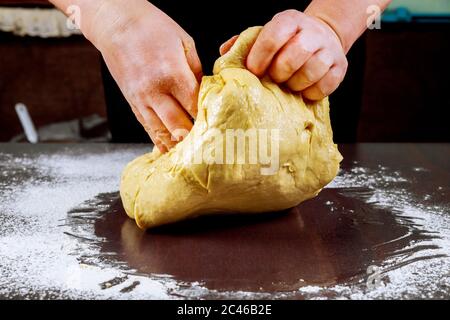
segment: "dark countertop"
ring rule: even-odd
[[[450,197],[450,144],[360,144],[339,146],[344,158],[340,175],[315,198],[287,211],[252,216],[240,215],[209,216],[143,232],[125,215],[117,191],[121,169],[130,160],[149,149],[146,145],[78,144],[69,145],[48,144],[0,144],[0,288],[0,297],[9,298],[230,298],[285,298],[290,299],[313,298],[450,298]]]

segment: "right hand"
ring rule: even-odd
[[[338,35],[326,22],[314,16],[295,10],[286,10],[274,16],[262,29],[251,49],[246,61],[248,70],[260,77],[267,73],[277,83],[285,83],[293,92],[301,92],[302,96],[310,100],[320,100],[331,94],[337,88],[344,78],[348,65],[344,50]],[[231,48],[237,37],[235,36],[223,44],[220,49],[220,54],[224,54]]]
[[[199,85],[202,75],[202,70],[193,39],[173,20],[157,8],[144,0],[132,1],[108,1],[96,11],[94,23],[90,23],[89,38],[100,51],[111,73],[131,107],[137,118],[161,152],[166,152],[185,136],[193,126],[192,119],[196,117]]]

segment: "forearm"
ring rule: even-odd
[[[354,43],[376,17],[374,16],[372,11],[368,11],[368,8],[373,5],[378,6],[381,12],[388,6],[391,0],[313,0],[305,11],[309,15],[314,16],[326,23],[334,30],[340,39],[345,52],[347,52]]]
[[[48,0],[54,5],[62,11],[67,14],[69,13],[68,9],[72,7],[79,9],[79,27],[84,36],[96,46],[99,47],[104,35],[111,34],[110,30],[117,30],[125,27],[132,22],[131,19],[136,20],[141,16],[148,13],[154,7],[145,0],[130,0],[126,1],[122,0]]]

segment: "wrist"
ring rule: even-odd
[[[334,18],[321,11],[317,12],[313,9],[308,11],[309,7],[305,12],[305,13],[324,25],[332,32],[339,41],[345,53],[347,53],[351,46],[353,42],[349,41],[348,37],[345,36],[347,35],[342,31],[343,27],[339,26],[339,22],[336,22]]]
[[[123,32],[130,26],[140,19],[141,16],[145,15],[154,8],[150,3],[145,0],[134,0],[130,1],[116,0],[49,0],[63,12],[67,12],[68,6],[78,6],[80,15],[79,27],[84,36],[99,49],[108,44],[114,36]]]
[[[353,44],[364,31],[371,22],[379,16],[371,14],[370,8],[377,8],[380,14],[392,0],[313,0],[305,11],[306,14],[317,18],[329,25],[335,32],[338,36],[340,40],[345,53],[347,53]]]
[[[76,8],[79,15],[78,26],[80,30],[86,38],[92,42],[95,37],[96,30],[95,25],[97,20],[95,16],[104,11],[109,2],[114,2],[114,0],[109,1],[105,0],[48,0],[59,9],[66,15],[70,14],[71,8]],[[104,23],[98,23],[98,25],[102,25]]]
[[[344,52],[346,52],[345,48],[346,46],[344,41],[345,41],[338,33],[332,24],[321,18],[316,16],[308,15],[312,18],[324,26],[340,44]]]
[[[151,11],[151,5],[145,0],[135,0],[131,1],[115,0],[96,0],[99,2],[94,10],[81,28],[82,32],[88,40],[92,42],[99,50],[108,46],[138,22],[144,15],[148,15],[148,12]],[[91,0],[83,0],[86,1],[93,1]]]

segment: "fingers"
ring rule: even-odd
[[[157,115],[151,108],[143,106],[139,108],[132,105],[132,109],[136,116],[139,122],[141,123],[153,142],[163,154],[166,152],[174,145],[175,145],[175,141],[172,141],[170,132],[167,129]]]
[[[223,55],[229,51],[238,38],[240,36],[236,35],[234,36],[221,45],[219,51],[220,51],[220,55]]]
[[[145,104],[139,107],[132,107],[133,110],[137,118],[149,135],[154,143],[163,154],[168,151],[184,138],[186,134],[190,131],[193,125],[188,115],[180,104],[176,100],[176,99],[168,95],[161,95],[156,99],[153,97]]]
[[[300,29],[298,22],[294,15],[291,11],[287,11],[279,15],[277,15],[263,27],[247,58],[247,68],[253,73],[258,76],[262,76],[265,72],[276,54],[293,36],[297,34]]]
[[[185,55],[189,66],[195,77],[198,82],[200,82],[203,75],[201,62],[196,51],[195,42],[192,40],[188,41],[185,41],[183,44]]]
[[[327,51],[321,50],[311,57],[287,82],[289,88],[294,91],[301,91],[307,88],[323,78],[333,65],[333,58]]]
[[[177,100],[171,96],[167,95],[161,95],[156,99],[152,98],[151,104],[151,108],[155,111],[156,114],[170,134],[171,144],[164,140],[163,142],[170,147],[183,139],[185,137],[181,133],[190,131],[193,125],[188,115],[185,111],[183,107],[179,104]]]
[[[306,96],[316,99],[322,98],[335,90],[342,80],[347,67],[347,61],[339,37],[331,27],[319,19],[295,10],[287,10],[274,16],[272,20],[264,26],[253,45],[247,58],[247,68],[260,78],[267,72],[275,83],[286,83],[289,88],[294,91],[303,91],[308,89]],[[228,49],[229,45],[227,41],[221,48],[221,53]]]
[[[280,83],[286,81],[293,76],[293,74],[303,66],[306,61],[311,58],[314,53],[319,49],[319,42],[315,40],[316,35],[313,33],[305,31],[301,31],[287,42],[285,46],[278,52],[271,64],[269,69],[269,73],[273,80]]]
[[[320,100],[324,98],[334,92],[339,85],[343,80],[346,72],[346,65],[344,69],[342,66],[334,66],[327,72],[325,76],[316,83],[303,91],[302,93],[304,97],[310,100]]]
[[[178,73],[173,79],[173,86],[169,89],[169,93],[175,98],[186,112],[194,119],[196,118],[198,109],[197,108],[198,97],[199,87],[199,83],[194,75],[191,71],[187,66],[180,66]]]
[[[202,72],[201,64],[196,51],[194,42],[189,40],[183,42],[184,53],[178,54],[172,63],[169,72],[169,77],[168,86],[160,92],[173,96],[190,116],[195,119],[197,115],[197,103],[199,87],[199,83],[201,82]]]
[[[201,76],[201,65],[194,47],[190,47],[178,52],[175,58],[164,64],[161,62],[159,71],[154,78],[149,77],[149,82],[140,83],[131,90],[129,96],[133,97],[136,112],[136,116],[150,136],[155,144],[162,153],[167,152],[186,136],[193,126],[192,118],[196,117],[197,111],[197,104],[199,84],[196,78]],[[193,72],[197,72],[197,77]]]

